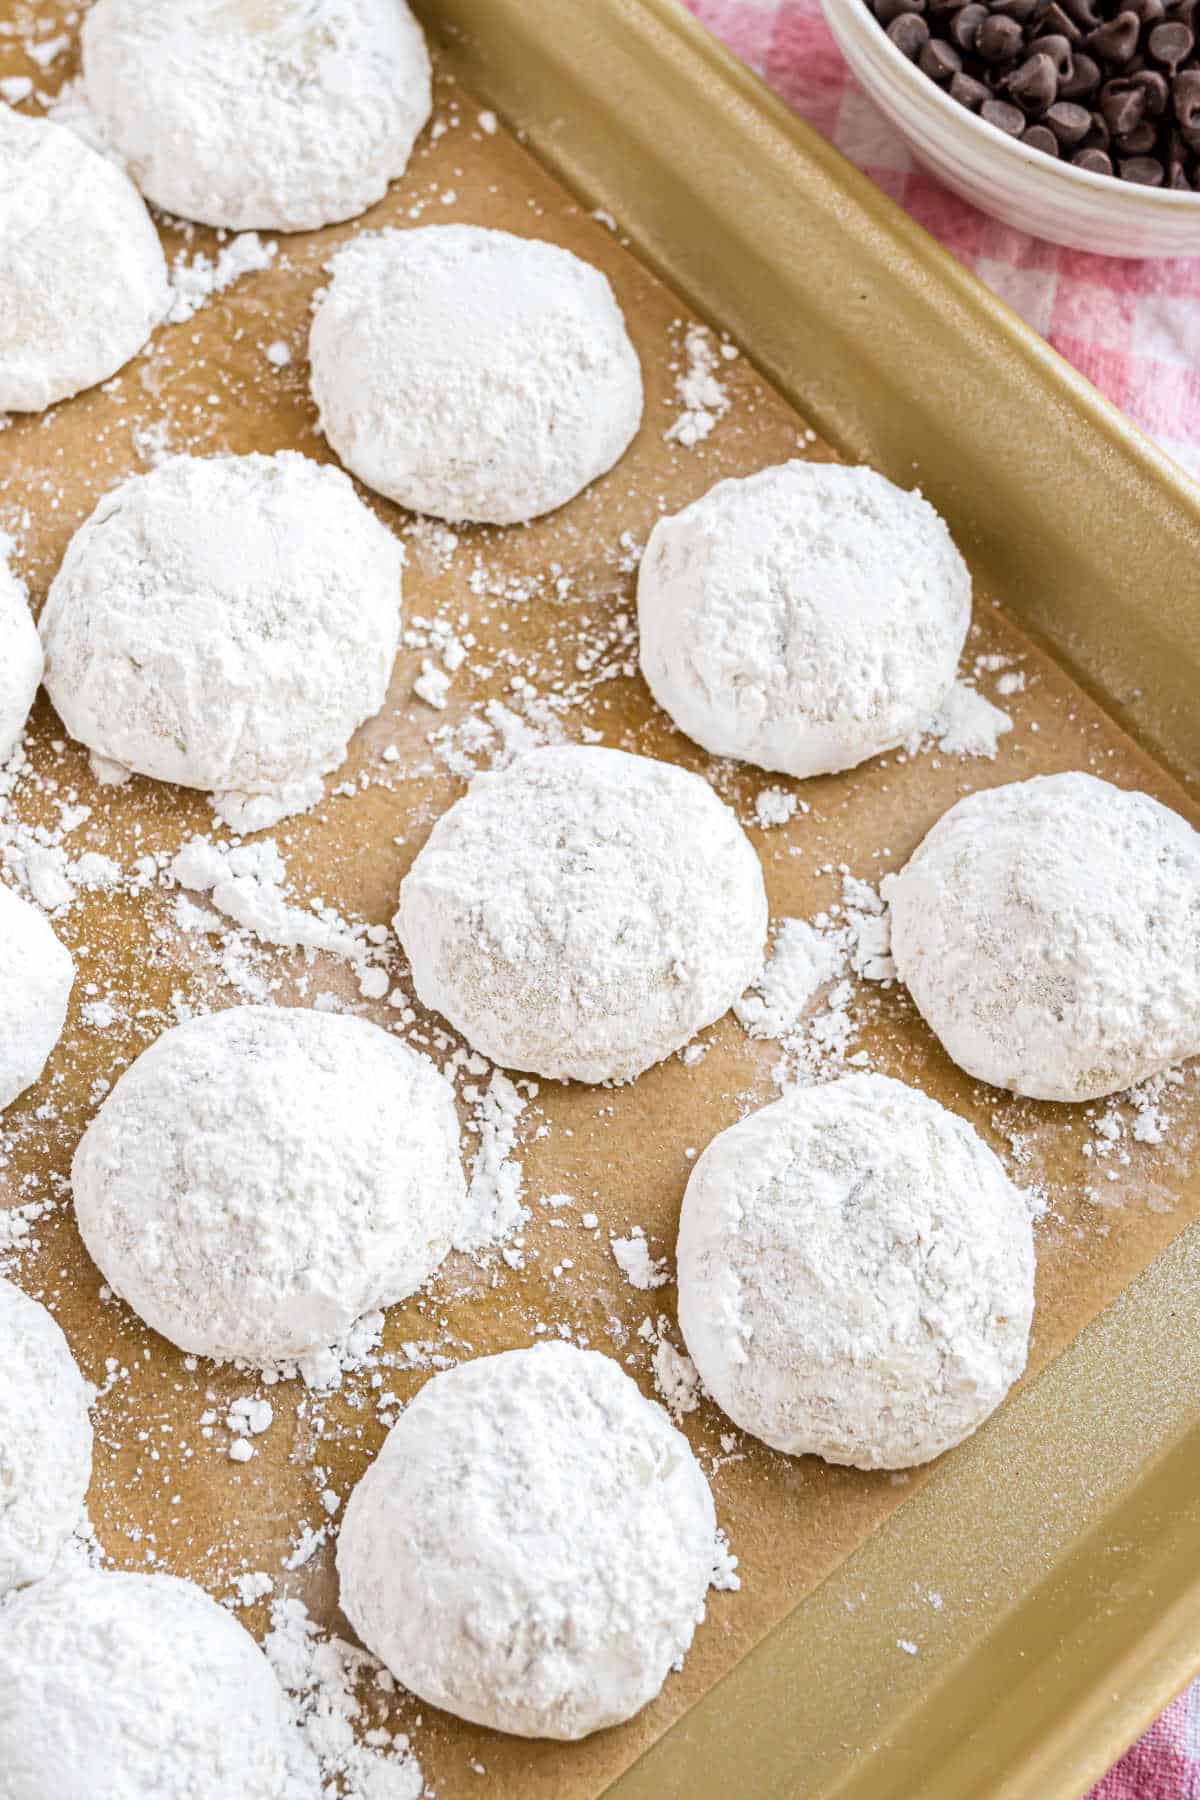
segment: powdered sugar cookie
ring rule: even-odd
[[[74,976],[74,962],[41,911],[0,882],[0,1112],[37,1080],[62,1033]]]
[[[1183,818],[1143,793],[1127,792],[1080,771],[1007,785],[963,798],[937,822],[902,871],[882,884],[891,911],[893,956],[918,1008],[953,1060],[976,1078],[1035,1098],[1063,1101],[1091,1100],[1117,1091],[1200,1052],[1200,837]]]
[[[848,768],[904,742],[927,724],[953,683],[970,616],[971,578],[941,518],[919,493],[903,491],[870,469],[791,461],[743,479],[724,480],[682,511],[657,523],[647,545],[637,584],[641,667],[652,694],[679,728],[709,751],[802,778]]]
[[[282,1795],[317,1793],[316,1775],[292,1788],[289,1777],[303,1767],[282,1691],[268,1663],[244,1627],[196,1585],[165,1574],[102,1573],[82,1568],[52,1576],[16,1597],[0,1614],[0,1776],[4,1800],[194,1800],[279,1800]]]
[[[340,472],[292,452],[272,456],[174,457],[107,494],[71,541],[41,617],[46,687],[64,725],[104,763],[223,796],[222,806],[235,812],[252,795],[263,803],[238,823],[253,830],[313,804],[321,795],[321,777],[344,761],[349,737],[383,702],[399,639],[402,550]]]
[[[289,231],[310,230],[358,215],[382,196],[389,182],[401,175],[431,108],[430,65],[421,31],[403,0],[176,0],[166,9],[156,0],[98,0],[85,17],[82,36],[83,70],[88,100],[108,144],[121,156],[144,195],[167,211],[214,226]]]
[[[43,664],[42,648],[22,584],[14,577],[0,553],[0,765],[7,761],[20,740],[42,676]]]
[[[143,202],[127,176],[68,129],[0,107],[0,411],[38,411],[112,376],[140,350],[170,305],[167,270],[159,240]]]
[[[528,1737],[574,1740],[632,1716],[653,1698],[692,1642],[714,1565],[716,1518],[706,1480],[686,1440],[613,1360],[564,1343],[551,1343],[479,1359],[433,1377],[407,1407],[348,1503],[337,1550],[342,1607],[365,1643],[421,1698],[477,1723]]]
[[[243,1007],[189,1021],[164,1033],[120,1078],[81,1140],[71,1169],[75,1208],[84,1244],[112,1287],[153,1327],[185,1351],[268,1364],[332,1345],[366,1312],[408,1296],[445,1257],[463,1212],[464,1188],[452,1088],[426,1059],[366,1020],[300,1009]]]
[[[766,897],[757,857],[733,815],[701,778],[677,767],[609,749],[563,747],[534,751],[501,772],[477,776],[466,796],[441,817],[402,884],[395,927],[411,962],[416,993],[495,1063],[561,1080],[630,1080],[721,1016],[761,969],[767,921]]]
[[[696,1162],[684,1196],[678,1245],[679,1322],[703,1383],[734,1422],[780,1451],[866,1468],[899,1468],[926,1462],[967,1437],[994,1410],[1024,1368],[1033,1306],[1034,1247],[1027,1209],[997,1159],[967,1123],[914,1089],[878,1075],[858,1075],[798,1090],[717,1135]]]
[[[325,435],[343,463],[367,485],[405,506],[446,519],[512,524],[559,507],[614,465],[638,429],[643,401],[640,366],[609,284],[600,272],[560,246],[472,226],[456,225],[387,232],[350,243],[332,259],[330,286],[318,303],[310,336],[313,393]]]
[[[0,1277],[0,1509],[0,1593],[47,1576],[66,1540],[80,1521],[91,1471],[92,1431],[88,1410],[89,1392],[60,1328],[45,1308]]]

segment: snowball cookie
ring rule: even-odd
[[[68,129],[0,107],[0,412],[38,411],[112,376],[142,348],[155,325],[166,315],[170,299],[165,259],[147,209],[127,176]]]
[[[239,1800],[281,1800],[296,1755],[294,1727],[274,1672],[245,1628],[193,1583],[164,1574],[106,1573],[82,1568],[54,1575],[16,1597],[0,1614],[0,1792],[5,1800]]]
[[[0,1277],[0,1501],[0,1593],[45,1577],[82,1516],[91,1469],[93,1439],[89,1413],[89,1392],[59,1326],[45,1308]]]
[[[75,972],[72,957],[56,936],[42,912],[0,882],[0,1113],[39,1078],[62,1033]]]
[[[73,536],[40,619],[48,692],[66,728],[103,761],[159,779],[238,798],[263,795],[269,803],[248,825],[269,824],[320,799],[321,776],[341,765],[352,732],[383,705],[400,632],[402,547],[360,500],[345,475],[292,452],[269,456],[175,457],[115,488]]]
[[[310,336],[311,386],[325,436],[343,463],[367,485],[406,507],[449,520],[510,524],[552,511],[572,498],[620,459],[639,427],[643,402],[640,366],[609,283],[601,272],[558,245],[472,226],[454,225],[385,232],[350,243],[332,259],[332,280],[317,306]]]
[[[13,575],[0,554],[0,764],[5,763],[14,751],[23,733],[34,698],[42,677],[43,659],[41,644],[22,585]]]
[[[502,771],[477,776],[466,795],[439,820],[402,884],[395,928],[411,963],[414,985],[422,1003],[445,1016],[476,1050],[503,1066],[565,1081],[629,1081],[720,1017],[762,970],[768,906],[758,858],[734,816],[700,777],[675,766],[609,749],[571,746],[533,751]]]
[[[670,1669],[686,1653],[700,1621],[714,1563],[716,1520],[711,1493],[687,1441],[612,1359],[559,1341],[479,1359],[433,1377],[408,1406],[348,1502],[337,1555],[342,1607],[364,1643],[420,1698],[476,1723],[524,1736],[573,1740],[631,1717],[658,1694]]]
[[[1185,820],[1144,793],[1123,791],[1080,771],[995,788],[960,800],[934,826],[903,870],[882,884],[890,908],[893,956],[918,1008],[952,1059],[979,1080],[1039,1099],[1079,1102],[1109,1095],[1200,1052],[1200,837]]]
[[[464,1191],[453,1090],[428,1060],[366,1020],[301,1009],[245,1007],[190,1020],[166,1032],[123,1073],[81,1140],[71,1168],[75,1205],[84,1244],[110,1284],[150,1325],[187,1352],[263,1363],[292,1358],[335,1342],[365,1313],[412,1293],[444,1259],[463,1213]]]
[[[356,216],[376,201],[403,171],[431,109],[430,63],[421,32],[403,0],[171,0],[99,0],[86,16],[81,37],[86,96],[107,142],[122,157],[145,196],[171,213],[219,227],[302,232]]]
[[[738,1425],[780,1451],[863,1468],[902,1468],[926,1462],[966,1438],[993,1412],[1024,1367],[1034,1300],[1034,1247],[1027,1209],[997,1159],[967,1123],[916,1090],[879,1075],[858,1075],[798,1090],[719,1134],[697,1160],[685,1192],[678,1244],[679,1323],[707,1390]]]
[[[638,587],[641,668],[652,694],[680,729],[713,754],[735,758],[802,778],[849,768],[905,741],[927,724],[952,685],[970,618],[971,578],[939,514],[916,492],[906,492],[870,469],[791,461],[743,479],[722,480],[699,500],[654,525],[641,566]]]

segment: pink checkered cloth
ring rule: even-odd
[[[903,143],[852,79],[814,0],[684,0],[691,11],[759,73],[811,123],[968,266],[1149,435],[1194,474],[1200,475],[1200,259],[1127,260],[1090,255],[1049,245],[992,220],[915,167]]]
[[[1131,261],[1083,254],[1044,243],[987,218],[914,165],[904,144],[853,80],[822,18],[818,0],[684,0],[692,12],[843,152],[1043,335],[1101,391],[1191,472],[1200,476],[1200,259]],[[1200,1686],[1199,1682],[1176,1701],[1092,1792],[1089,1800],[1200,1800]]]

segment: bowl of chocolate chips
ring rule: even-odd
[[[955,191],[1004,223],[1072,248],[1130,257],[1200,254],[1200,0],[821,0],[829,23],[850,68],[920,161]]]

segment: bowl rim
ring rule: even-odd
[[[1013,167],[1031,171],[1036,177],[1112,200],[1118,194],[1119,202],[1132,210],[1152,206],[1163,214],[1184,212],[1200,203],[1200,193],[1122,181],[1119,177],[1086,170],[1024,145],[951,98],[943,89],[897,48],[873,13],[868,0],[820,0],[824,11],[858,35],[869,55],[878,52],[894,80],[907,87],[915,102],[936,113],[940,108],[949,124],[976,136],[982,150],[1010,158]]]

